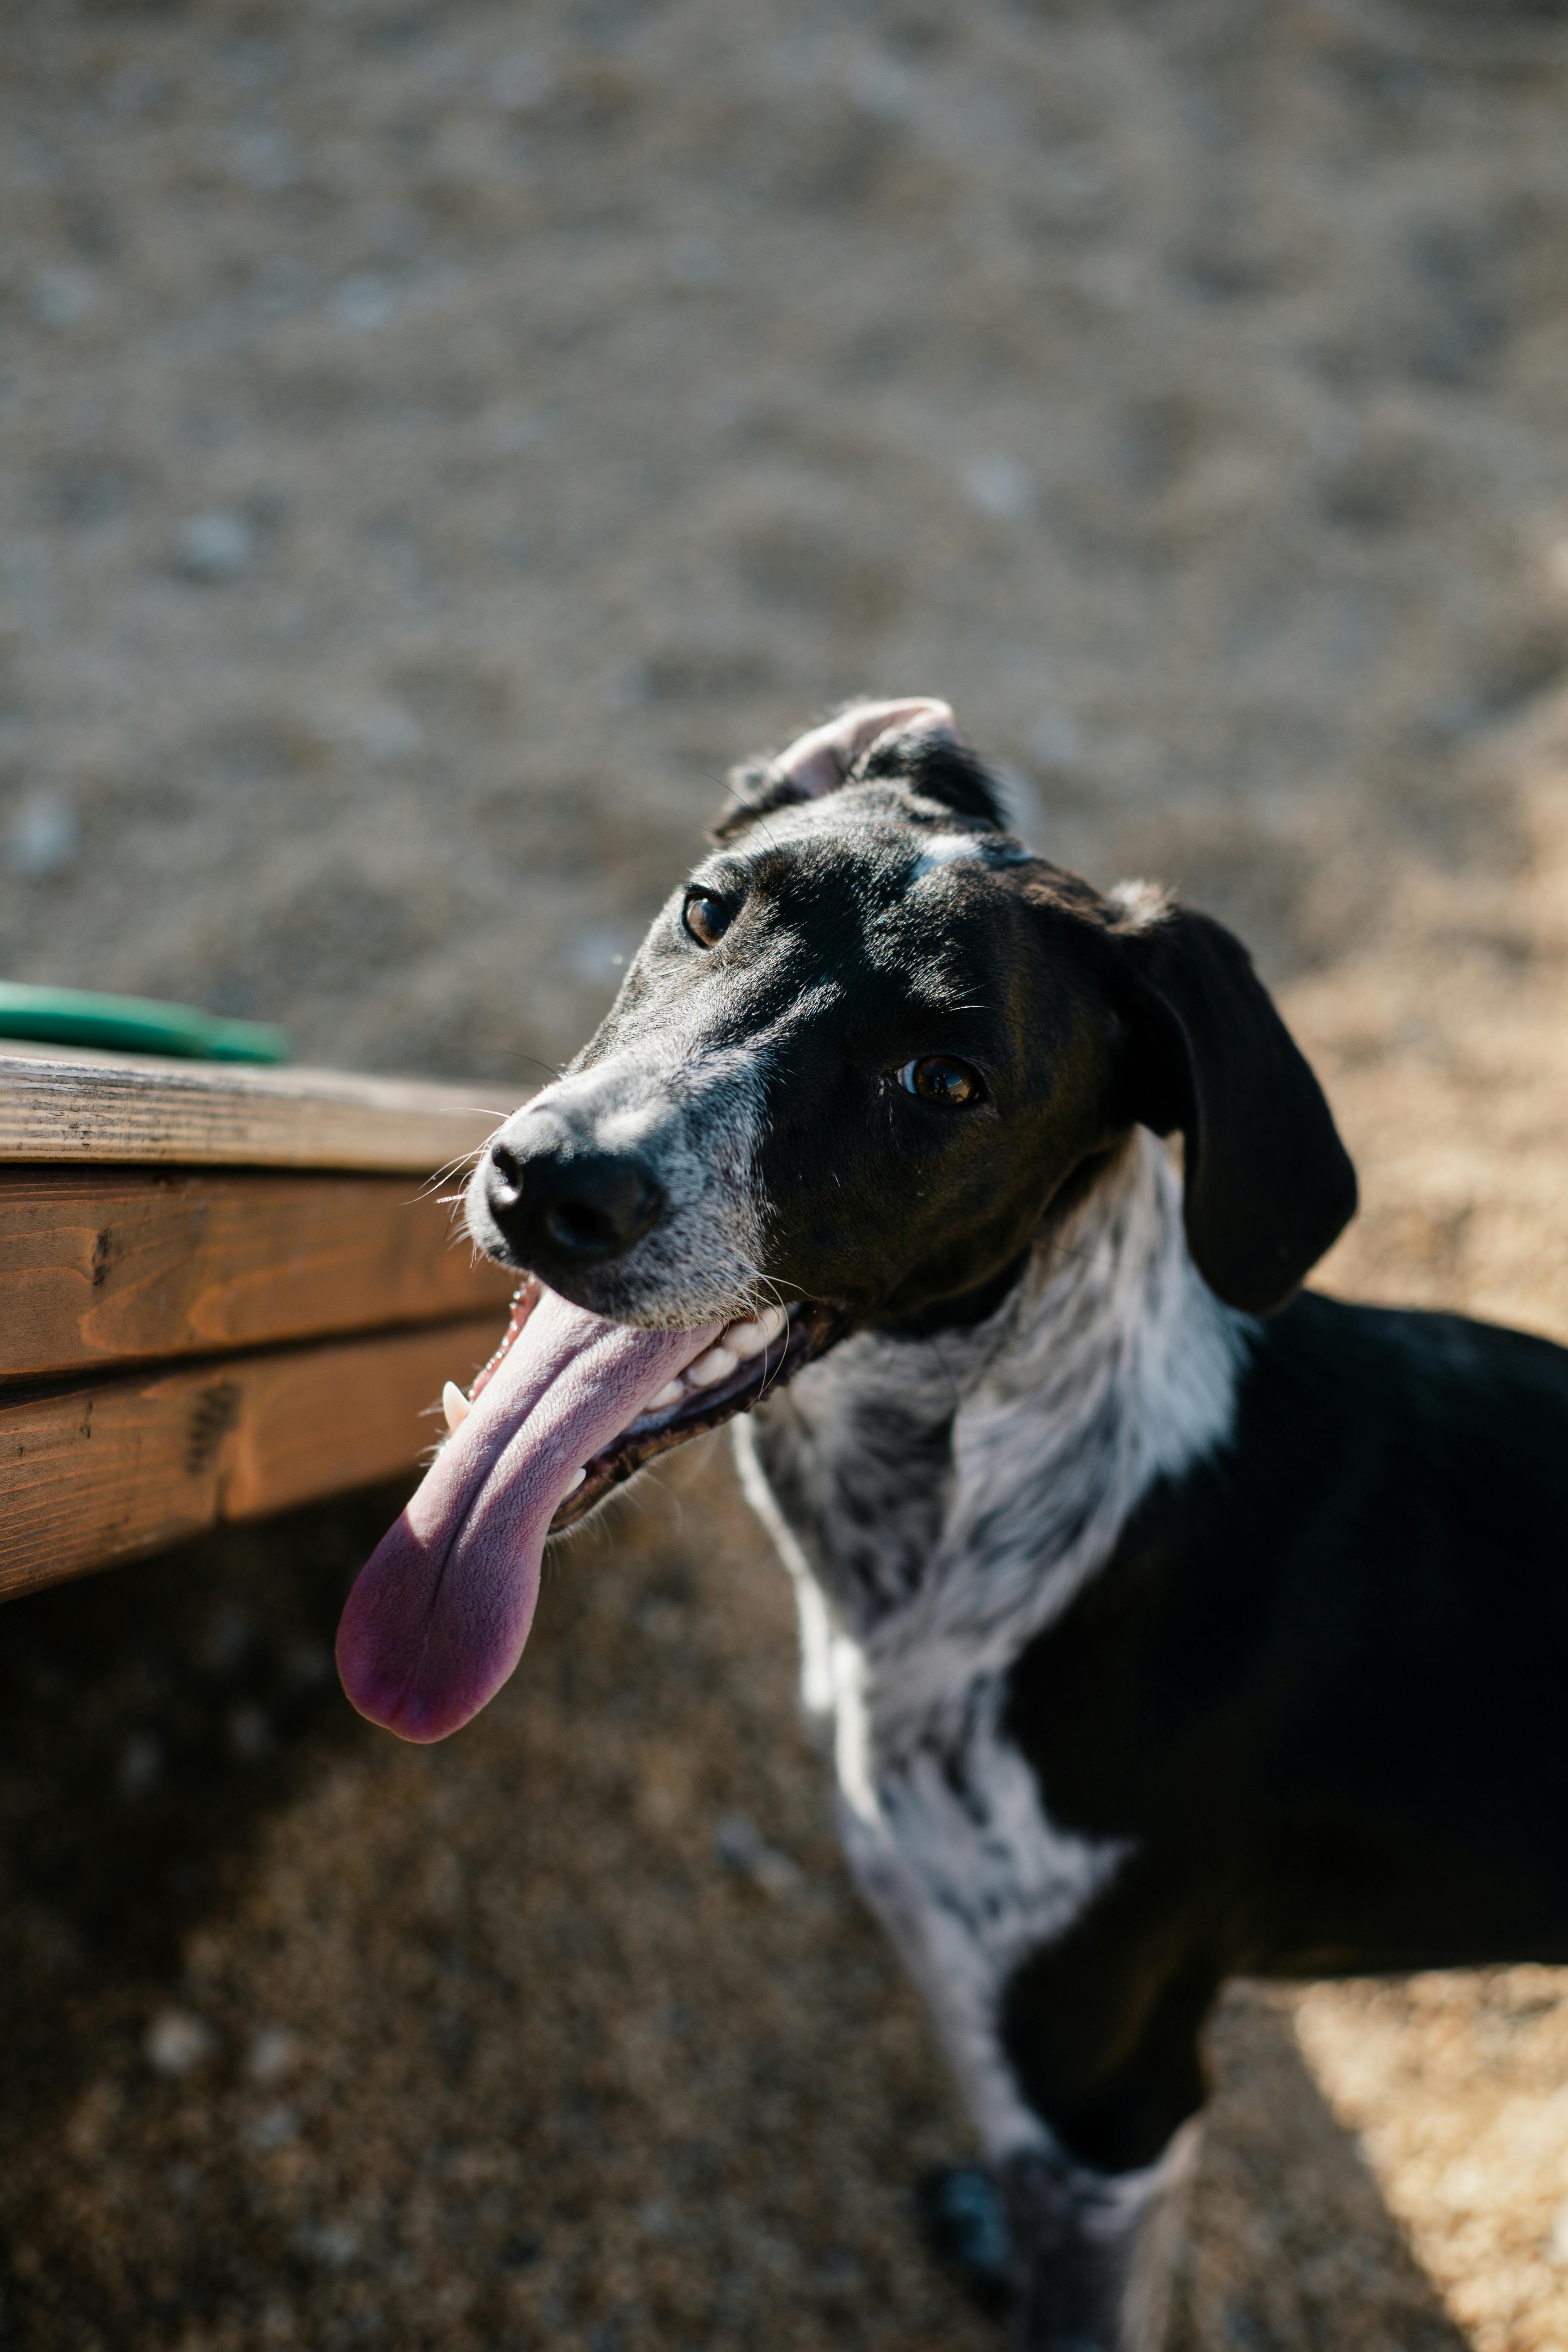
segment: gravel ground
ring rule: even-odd
[[[384,0],[13,0],[0,24],[0,973],[169,993],[289,1023],[310,1059],[478,1077],[502,1106],[584,1036],[737,757],[852,691],[942,691],[1033,798],[1040,845],[1096,877],[1159,873],[1244,930],[1331,1085],[1368,1203],[1324,1279],[1363,1296],[1454,1303],[1568,1337],[1568,1056],[1560,1013],[1568,931],[1568,26],[1561,6],[1379,0],[814,5]],[[406,1751],[347,1716],[327,1663],[340,1595],[396,1496],[307,1515],[9,1609],[0,1656],[0,2335],[29,2351],[359,2345],[660,2352],[700,2345],[984,2347],[999,2337],[925,2263],[908,2227],[913,2181],[968,2141],[915,2008],[846,1885],[793,1704],[789,1611],[716,1450],[696,1448],[557,1563],[517,1684],[450,1748]],[[1178,2352],[1561,2352],[1568,2343],[1568,1976],[1515,1970],[1232,1997],[1215,2026],[1217,2096],[1178,2300]]]

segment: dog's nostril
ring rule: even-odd
[[[556,1249],[575,1257],[606,1257],[628,1250],[655,1223],[662,1204],[658,1190],[638,1165],[606,1155],[580,1160],[563,1172],[565,1179],[552,1200],[542,1204],[544,1236]]]
[[[516,1156],[506,1145],[497,1142],[490,1146],[490,1158],[492,1169],[503,1186],[514,1194],[521,1189],[521,1171]]]
[[[558,1245],[575,1255],[600,1255],[616,1247],[619,1239],[612,1218],[582,1202],[569,1201],[559,1203],[545,1219],[547,1234]]]

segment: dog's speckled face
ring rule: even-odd
[[[475,1237],[595,1312],[645,1325],[684,1325],[745,1313],[765,1298],[823,1302],[840,1327],[912,1314],[984,1281],[1016,1255],[1071,1170],[1111,1139],[1119,1024],[1094,970],[1095,902],[984,818],[957,813],[931,792],[928,751],[923,780],[873,779],[761,815],[700,865],[654,923],[602,1028],[568,1074],[509,1122],[469,1199]]]

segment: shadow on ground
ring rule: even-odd
[[[694,2344],[984,2348],[1005,2333],[965,2304],[915,2242],[909,2200],[921,2173],[970,2144],[917,2009],[841,1874],[817,1763],[795,1727],[788,1600],[710,1447],[553,1563],[532,1648],[509,1693],[467,1735],[437,1750],[405,1749],[350,1716],[330,1670],[341,1593],[397,1497],[363,1497],[16,1604],[4,1618],[0,1998],[12,2022],[0,2056],[0,2322],[24,2352],[102,2347],[560,2346],[618,2352]],[[1179,2293],[1177,2346],[1459,2348],[1349,2139],[1331,2119],[1294,2045],[1287,1997],[1242,1989],[1215,2033],[1221,2091]]]

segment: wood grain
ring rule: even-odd
[[[221,1522],[259,1517],[392,1475],[413,1465],[442,1427],[428,1411],[448,1376],[466,1383],[496,1345],[502,1325],[495,1314],[413,1331],[275,1352],[69,1389],[0,1406],[1,1600],[168,1545]]]
[[[257,1165],[429,1172],[479,1148],[514,1105],[506,1087],[483,1080],[461,1087],[393,1080],[317,1070],[211,1065],[5,1042],[0,1048],[0,1160]]]
[[[453,1243],[447,1209],[406,1177],[227,1171],[215,1174],[115,1169],[47,1170],[0,1166],[0,1379],[120,1370],[134,1360],[185,1356],[501,1309],[519,1278]]]

